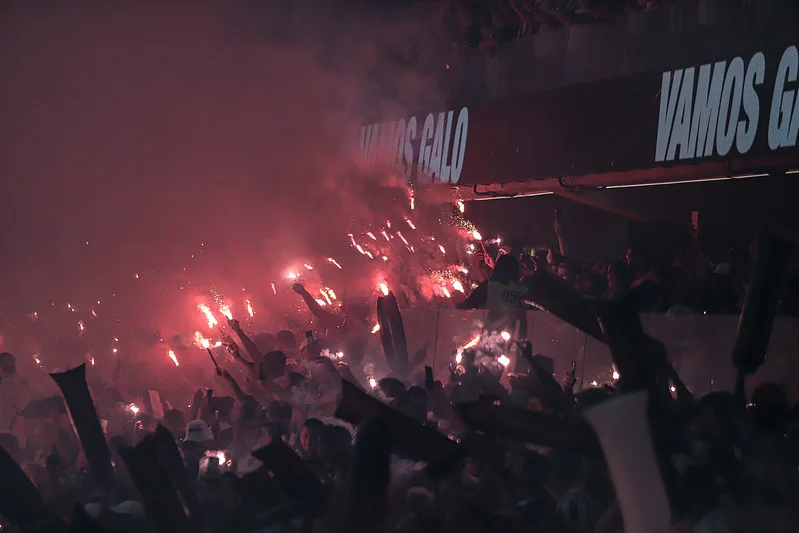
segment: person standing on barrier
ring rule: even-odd
[[[511,255],[507,254],[500,256],[496,263],[490,279],[479,284],[464,302],[455,306],[459,309],[483,309],[487,311],[483,327],[483,333],[500,332],[508,332],[513,334],[519,321],[519,331],[518,338],[526,338],[526,320],[524,298],[528,289],[519,284],[520,269],[519,262]]]

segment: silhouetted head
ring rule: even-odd
[[[280,422],[289,425],[291,421],[293,410],[291,404],[285,401],[276,400],[271,403],[268,408],[268,421]]]
[[[270,377],[274,378],[285,374],[287,357],[283,351],[270,351],[264,355],[264,366]]]
[[[5,353],[0,353],[0,377],[8,377],[14,375],[16,372],[16,360],[15,356],[7,352],[3,352]]]
[[[255,335],[253,341],[256,346],[262,354],[265,354],[276,349],[277,343],[276,337],[270,333],[265,332]]]
[[[276,340],[279,348],[284,350],[291,351],[296,351],[298,346],[296,337],[292,331],[286,330],[282,330],[277,333]]]
[[[385,397],[391,399],[398,399],[402,398],[406,391],[406,389],[402,382],[395,378],[386,377],[379,380],[378,387]]]
[[[503,283],[518,282],[520,273],[520,268],[519,263],[516,258],[510,255],[502,255],[496,262],[491,278],[492,281]]]

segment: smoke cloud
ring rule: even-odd
[[[213,286],[226,295],[251,296],[257,311],[271,292],[270,284],[287,264],[305,259],[350,254],[346,234],[354,220],[384,217],[404,192],[387,186],[391,177],[361,172],[350,156],[360,122],[380,116],[403,116],[411,109],[439,107],[435,76],[436,50],[419,13],[385,7],[382,2],[228,2],[206,0],[184,4],[75,2],[47,5],[18,1],[0,5],[0,172],[2,176],[0,326],[6,349],[32,351],[47,343],[81,343],[95,347],[119,332],[158,329],[165,334],[185,330],[197,321],[196,296]],[[78,320],[86,324],[85,342],[78,340]]]

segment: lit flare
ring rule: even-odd
[[[200,304],[197,309],[202,313],[206,320],[208,325],[208,329],[213,329],[217,324],[218,326],[218,321],[215,317],[211,310],[208,306],[204,304]]]
[[[465,345],[463,347],[459,348],[459,351],[461,351],[472,348],[476,346],[477,346],[480,341],[482,335],[478,335],[475,337]]]
[[[400,231],[396,231],[397,235],[402,241],[406,246],[410,247],[409,243],[408,242],[405,238]]]
[[[230,307],[226,304],[223,304],[218,307],[219,312],[229,320],[231,320],[233,317]]]

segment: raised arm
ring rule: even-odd
[[[238,320],[233,319],[229,319],[228,322],[229,327],[237,334],[243,345],[251,361],[257,365],[263,362],[263,355],[255,344],[243,331]]]
[[[488,294],[488,282],[484,281],[478,285],[466,299],[464,302],[456,305],[456,309],[478,309],[482,307],[487,300]]]
[[[325,328],[331,328],[340,327],[344,325],[346,321],[345,317],[331,313],[323,309],[312,295],[305,289],[303,285],[296,282],[293,286],[293,290],[302,297],[307,306],[312,313],[319,321],[321,326]]]

